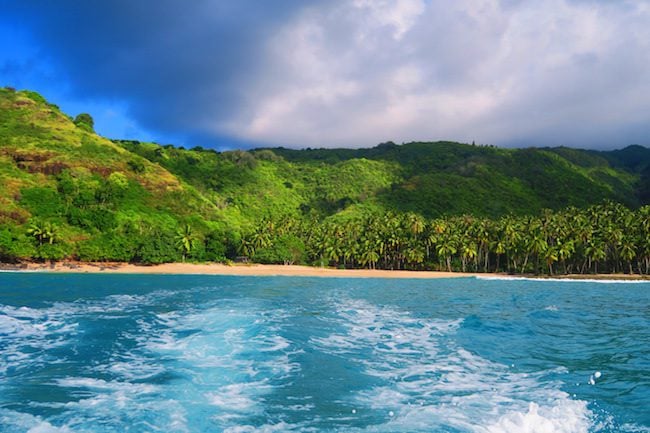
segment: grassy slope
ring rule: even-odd
[[[378,196],[399,179],[399,166],[391,162],[360,159],[341,161],[332,165],[322,164],[318,162],[297,164],[289,162],[267,150],[249,152],[237,151],[220,153],[201,149],[187,150],[166,146],[128,141],[118,141],[124,148],[162,166],[194,186],[219,207],[221,213],[228,223],[246,230],[262,219],[278,219],[304,216],[320,218],[333,214],[353,204],[366,203],[378,206]]]
[[[78,182],[96,192],[114,172],[123,174],[130,183],[129,192],[114,210],[121,219],[133,214],[142,219],[164,216],[177,222],[197,221],[200,226],[216,221],[236,230],[249,231],[260,219],[291,217],[325,218],[343,211],[414,211],[429,217],[469,213],[495,217],[509,213],[535,214],[544,208],[558,209],[571,205],[580,207],[610,199],[632,206],[639,205],[635,189],[639,177],[639,160],[648,157],[645,147],[606,153],[563,148],[541,149],[504,149],[447,142],[396,144],[386,143],[370,149],[294,150],[280,148],[218,153],[198,148],[191,150],[128,141],[112,142],[75,125],[69,117],[34,93],[0,89],[0,223],[25,224],[33,217],[55,218],[64,225],[68,224],[58,212],[38,206],[45,196],[58,201],[61,173],[67,172]],[[70,227],[69,231],[82,237],[93,230]]]
[[[186,220],[201,220],[218,219],[218,208],[189,185],[160,166],[130,152],[86,128],[78,126],[56,106],[48,103],[37,93],[26,91],[16,92],[10,89],[0,88],[0,227],[23,227],[22,232],[34,220],[45,220],[55,223],[61,231],[60,236],[68,242],[82,241],[102,232],[106,228],[100,226],[99,220],[107,221],[111,229],[130,222],[145,223],[153,226],[166,222],[170,227]],[[114,185],[121,185],[119,193],[109,190]],[[63,192],[65,184],[71,189],[67,194]]]

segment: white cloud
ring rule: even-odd
[[[324,3],[301,11],[266,43],[262,67],[246,85],[243,108],[208,126],[219,133],[227,132],[242,139],[297,146],[365,146],[392,139],[396,141],[450,139],[507,144],[532,144],[617,145],[629,143],[609,143],[629,125],[639,125],[650,113],[650,16],[649,2],[608,2],[557,0],[543,1],[447,0],[352,0]]]
[[[367,14],[370,20],[379,25],[392,27],[392,34],[395,39],[399,40],[415,23],[417,19],[425,10],[425,3],[421,0],[353,0],[353,6],[361,10],[361,14]]]

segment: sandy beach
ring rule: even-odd
[[[60,263],[25,263],[17,266],[9,265],[2,266],[5,271],[13,270],[31,272],[75,273],[104,273],[127,274],[182,274],[215,275],[264,276],[291,276],[365,278],[457,278],[484,275],[488,276],[493,274],[484,274],[449,272],[352,269],[323,268],[295,265],[234,264],[229,265],[214,263],[205,264],[183,263],[170,263],[158,265],[139,265],[120,263],[96,263],[62,262]]]
[[[61,262],[57,263],[25,263],[17,265],[5,264],[0,264],[0,270],[9,271],[66,273],[103,273],[126,274],[174,274],[260,276],[294,276],[317,277],[372,278],[407,278],[428,279],[473,277],[496,278],[540,278],[532,275],[511,275],[503,273],[471,273],[432,271],[376,270],[362,269],[344,269],[324,268],[296,265],[233,264],[229,265],[214,263],[199,264],[189,263],[170,263],[158,265],[140,265],[121,263],[100,263]],[[650,276],[622,274],[609,274],[587,275],[571,274],[573,275],[540,276],[544,278],[595,280],[643,280],[650,281]]]

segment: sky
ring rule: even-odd
[[[611,149],[633,144],[650,145],[650,0],[244,0],[93,0],[4,0],[0,2],[0,85],[38,91],[72,116],[84,111],[93,115],[98,133],[110,137],[225,149],[267,146],[303,147],[369,147],[385,141],[403,142],[449,140],[512,147],[564,145],[585,148]]]

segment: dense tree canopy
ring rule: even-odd
[[[418,270],[426,269],[471,272],[500,272],[540,274],[617,272],[649,274],[650,270],[650,205],[633,211],[621,205],[608,202],[585,209],[569,208],[559,212],[545,211],[539,216],[507,216],[497,219],[479,218],[467,215],[456,217],[428,219],[412,213],[365,214],[348,219],[330,219],[320,223],[288,219],[275,224],[267,220],[242,240],[241,252],[256,261],[260,252],[266,261],[267,254],[277,243],[282,244],[287,232],[303,241],[306,262],[311,264],[355,268],[407,269]],[[282,259],[276,258],[275,263],[283,263]]]

